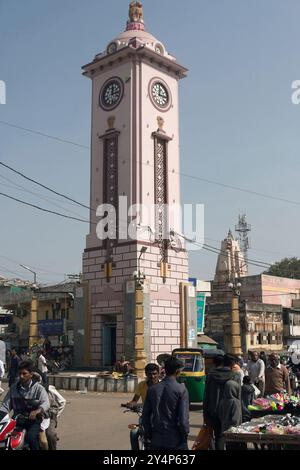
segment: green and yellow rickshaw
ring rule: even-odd
[[[205,386],[205,363],[203,355],[202,350],[198,349],[176,349],[172,351],[172,355],[183,362],[184,367],[178,378],[179,383],[184,383],[189,393],[189,400],[196,403],[203,402]]]
[[[178,378],[178,381],[185,384],[189,394],[189,399],[191,403],[202,403],[204,398],[206,374],[213,366],[213,357],[217,355],[222,355],[225,353],[221,350],[216,349],[214,350],[207,350],[188,348],[181,348],[173,350],[172,355],[182,361],[184,365],[184,367]]]

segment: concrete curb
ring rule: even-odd
[[[49,384],[54,385],[57,389],[66,390],[70,390],[86,392],[88,391],[93,392],[125,393],[134,393],[135,389],[138,384],[138,377],[126,377],[119,379],[115,379],[111,377],[83,376],[78,375],[74,376],[59,374],[61,375],[49,375]]]

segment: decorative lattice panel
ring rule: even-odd
[[[167,193],[168,195],[167,186],[167,142],[160,139],[155,139],[155,193],[156,215],[156,220],[155,220],[157,240],[159,244],[161,257],[161,262],[167,262],[168,226],[168,215],[167,206],[168,200]]]
[[[118,220],[118,137],[113,137],[105,140],[104,147],[104,160],[103,183],[104,192],[103,199],[104,203],[112,205],[115,209],[116,213],[116,220]],[[112,239],[108,238],[105,242],[105,244],[107,251],[107,259],[111,258],[113,247],[115,246],[117,239]],[[116,230],[117,234],[117,226],[111,228]]]

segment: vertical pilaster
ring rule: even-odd
[[[241,348],[241,339],[240,326],[239,303],[239,298],[236,294],[232,297],[231,306],[232,309],[231,314],[231,350],[232,354],[236,355],[240,355],[242,353]]]
[[[144,371],[146,364],[145,344],[145,340],[144,335],[145,335],[144,326],[144,299],[143,286],[138,280],[136,283],[136,295],[135,318],[135,369],[137,376],[141,378],[144,377]]]
[[[30,322],[29,341],[29,348],[30,348],[35,344],[37,343],[39,338],[38,331],[38,300],[36,296],[33,296],[31,302]]]

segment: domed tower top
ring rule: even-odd
[[[165,70],[169,74],[173,74],[180,79],[186,77],[188,70],[179,64],[174,56],[168,53],[164,44],[146,30],[144,19],[143,5],[141,1],[131,1],[129,5],[129,12],[125,30],[117,35],[114,39],[109,42],[103,52],[99,53],[95,55],[93,61],[83,66],[83,74],[88,77],[92,78],[98,69],[101,71],[108,65],[110,67],[118,61],[127,60],[130,54],[134,53],[144,59],[147,57],[153,65],[156,64],[161,70]]]
[[[155,51],[156,53],[169,59],[175,61],[176,59],[167,52],[165,46],[151,34],[146,31],[144,21],[143,4],[139,1],[132,1],[129,6],[129,13],[125,31],[122,32],[109,43],[104,54],[112,54],[123,48],[133,44],[149,48]],[[99,53],[96,57],[103,55]]]

